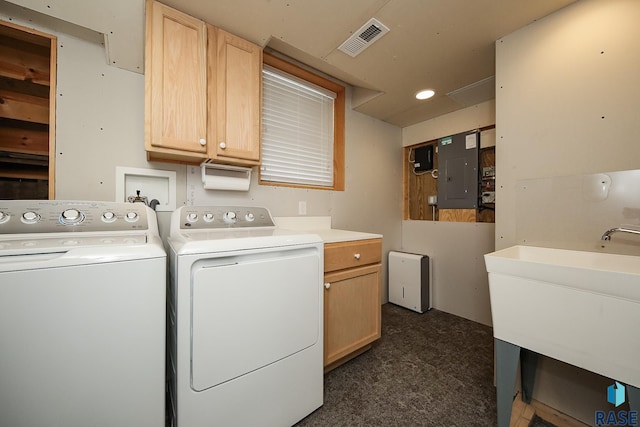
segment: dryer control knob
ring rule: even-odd
[[[8,213],[0,212],[0,224],[7,222],[10,218],[10,215]]]
[[[187,214],[187,221],[192,222],[196,222],[198,219],[198,215],[195,213],[191,213]]]
[[[237,219],[237,216],[235,212],[231,211],[227,212],[226,212],[223,217],[224,221],[231,224],[236,223]]]
[[[133,211],[129,211],[125,216],[126,221],[131,222],[136,222],[139,218],[138,213]]]
[[[116,216],[113,212],[109,211],[105,211],[102,215],[102,221],[108,223],[114,222],[116,220]]]
[[[245,220],[249,222],[255,221],[254,220],[255,218],[253,213],[250,212],[245,215]]]
[[[212,222],[214,219],[214,214],[210,212],[208,212],[203,215],[204,222]]]

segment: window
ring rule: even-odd
[[[260,170],[260,184],[280,185],[333,190],[344,190],[344,122],[345,88],[340,85],[271,55],[265,53],[263,73],[262,144],[262,158]]]

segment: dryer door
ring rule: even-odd
[[[257,254],[225,257],[199,261],[193,264],[191,289],[192,307],[191,330],[191,355],[192,361],[191,386],[196,391],[202,391],[251,372],[278,361],[315,344],[322,336],[319,320],[322,294],[322,259],[316,247]]]

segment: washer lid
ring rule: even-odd
[[[51,247],[47,249],[36,247],[26,250],[21,248],[16,250],[6,249],[0,251],[0,272],[42,269],[110,263],[134,261],[149,259],[160,259],[165,263],[166,254],[160,241],[156,242],[139,244],[135,243],[107,246],[101,245],[80,247],[71,249],[59,247]]]

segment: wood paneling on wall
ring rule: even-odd
[[[420,220],[434,220],[432,207],[428,205],[428,196],[433,195],[437,195],[437,179],[433,178],[430,171],[413,173],[413,164],[409,159],[414,160],[415,149],[421,147],[429,145],[437,145],[437,141],[433,141],[413,146],[404,148],[403,172],[404,176],[403,182],[404,204],[405,219]],[[433,168],[437,170],[438,164],[437,159],[437,155],[434,154],[434,161]],[[437,209],[436,211],[436,220],[437,218]]]

